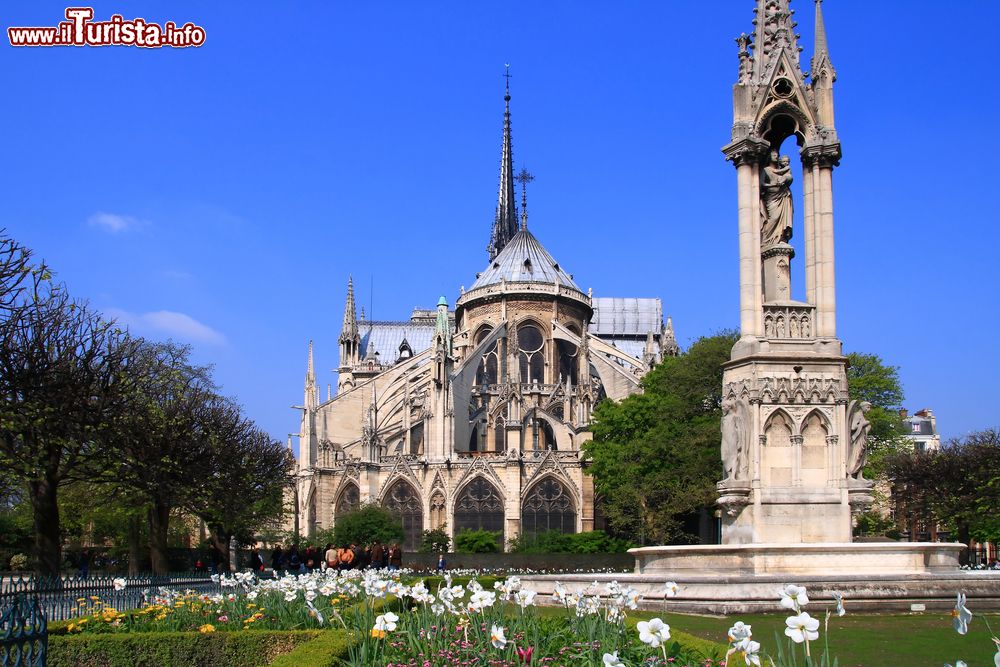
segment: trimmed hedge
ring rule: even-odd
[[[342,659],[347,657],[351,648],[360,644],[360,638],[358,634],[352,632],[340,630],[329,630],[320,633],[315,639],[298,645],[294,650],[278,657],[270,663],[271,667],[333,667],[342,664]]]
[[[291,651],[301,644],[313,641],[326,634],[345,634],[337,631],[249,631],[217,633],[178,632],[52,634],[48,647],[48,667],[158,667],[166,665],[183,665],[187,667],[237,667],[266,665],[275,658]]]

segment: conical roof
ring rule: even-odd
[[[484,271],[480,273],[470,290],[503,282],[524,282],[557,283],[581,291],[571,277],[526,228],[521,228]]]

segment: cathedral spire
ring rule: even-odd
[[[352,276],[349,276],[348,286],[343,321],[342,331],[340,335],[340,342],[349,342],[354,340],[358,333],[358,329],[355,300]]]
[[[304,396],[306,408],[310,408],[315,407],[318,402],[318,392],[315,375],[314,366],[313,341],[310,339],[308,348],[307,369],[305,380]]]
[[[518,225],[514,184],[510,115],[509,63],[504,75],[507,81],[505,88],[505,107],[498,201],[494,223],[489,244],[487,248],[490,261],[494,259],[518,231]]]

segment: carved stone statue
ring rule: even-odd
[[[849,434],[850,438],[846,461],[847,465],[847,475],[861,480],[864,465],[866,460],[868,436],[872,426],[864,414],[871,408],[870,402],[853,400],[848,407]]]
[[[748,410],[745,402],[739,399],[727,398],[722,401],[721,407],[723,411],[722,426],[722,443],[721,450],[725,479],[730,480],[746,479],[748,475],[750,428]]]
[[[792,238],[793,206],[790,187],[793,180],[788,156],[778,156],[777,152],[772,152],[770,162],[761,171],[761,249],[787,241]]]

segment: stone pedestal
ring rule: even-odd
[[[762,264],[764,295],[765,303],[790,301],[792,297],[791,292],[791,273],[790,269],[791,261],[795,254],[793,247],[786,243],[778,243],[762,250]]]

